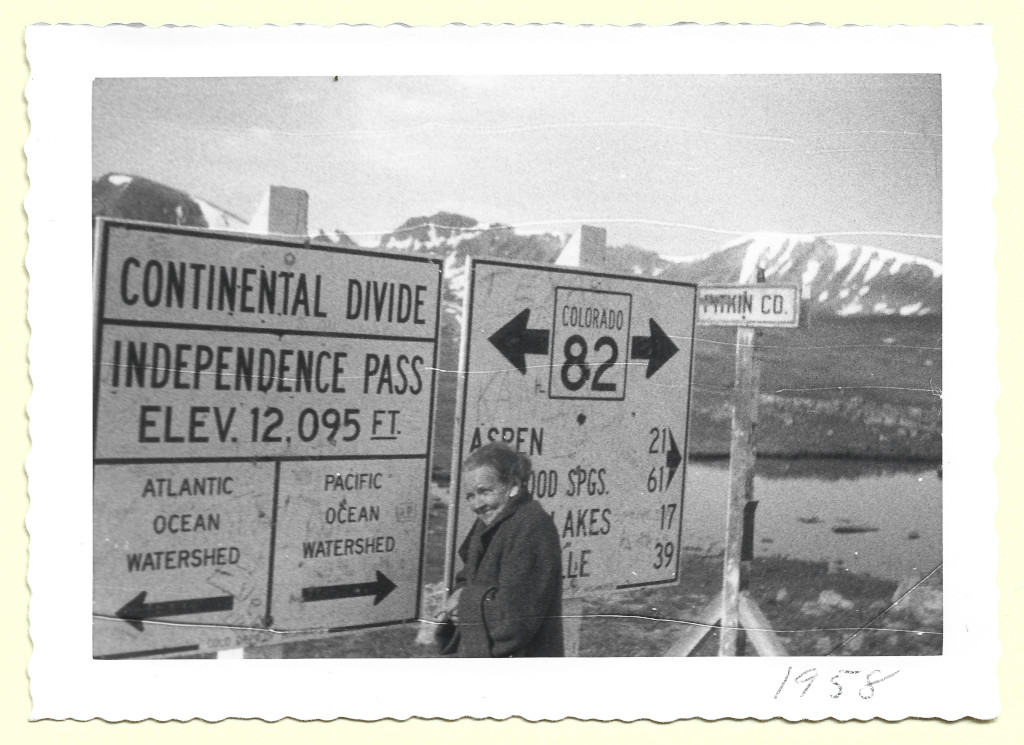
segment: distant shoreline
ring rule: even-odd
[[[804,451],[791,454],[780,454],[774,453],[757,455],[758,460],[781,461],[801,461],[822,460],[845,461],[853,463],[860,463],[879,462],[887,464],[905,464],[913,466],[932,467],[941,467],[942,457],[891,454],[839,453],[824,453]],[[719,461],[728,461],[731,454],[727,451],[696,452],[692,451],[688,455],[688,460],[701,463],[713,463]]]

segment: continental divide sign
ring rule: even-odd
[[[288,639],[278,632],[325,632],[403,622],[418,617],[440,295],[440,263],[432,258],[370,254],[293,240],[103,220],[97,226],[94,424],[94,656],[116,658],[212,650]]]
[[[491,260],[475,260],[471,263],[464,325],[461,404],[457,415],[456,464],[487,441],[503,440],[531,457],[534,469],[529,491],[552,516],[561,536],[563,591],[568,598],[596,589],[617,589],[669,583],[678,580],[695,311],[696,287],[691,284],[612,275],[559,267],[538,267]],[[454,469],[455,520],[448,549],[450,569],[459,568],[455,552],[475,520],[462,497],[459,468]]]

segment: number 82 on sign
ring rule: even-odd
[[[627,360],[632,303],[632,296],[627,293],[565,287],[556,287],[549,385],[549,397],[554,399],[625,400]]]

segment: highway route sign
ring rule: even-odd
[[[490,441],[502,440],[530,456],[534,471],[529,488],[534,498],[552,515],[562,540],[563,596],[576,598],[590,590],[628,588],[675,582],[678,578],[693,347],[696,292],[695,285],[641,277],[627,277],[561,267],[533,266],[483,259],[471,261],[464,313],[462,377],[453,463],[454,523],[448,548],[449,575],[459,569],[456,550],[476,519],[463,500],[458,465],[471,451]]]
[[[698,290],[697,307],[697,324],[702,325],[757,327],[780,327],[795,328],[800,325],[800,288],[795,285],[736,284],[732,285],[700,285]]]
[[[282,641],[280,632],[317,633],[404,622],[418,618],[440,301],[441,262],[427,257],[380,255],[293,240],[102,219],[96,230],[96,324],[94,390],[94,657],[121,658],[204,651]]]

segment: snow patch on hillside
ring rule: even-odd
[[[390,250],[402,252],[417,251],[435,251],[442,248],[455,248],[464,241],[471,239],[484,230],[484,228],[455,228],[444,226],[438,226],[432,223],[424,226],[417,226],[416,231],[426,229],[426,238],[413,235],[411,229],[408,236],[403,238],[392,235],[388,239],[385,247]]]
[[[817,276],[821,267],[821,263],[818,259],[812,258],[808,260],[806,268],[802,276],[802,284],[805,286],[810,285]]]
[[[908,316],[928,315],[936,312],[941,295],[942,263],[925,258],[870,246],[835,242],[815,235],[789,235],[765,232],[745,235],[728,243],[721,253],[733,251],[729,260],[736,269],[732,275],[739,284],[756,282],[759,268],[770,282],[800,283],[803,298],[816,299],[816,304],[841,316],[899,313]],[[715,271],[720,275],[722,263],[718,260]],[[705,256],[715,262],[714,253]],[[700,267],[694,267],[699,276]]]
[[[858,300],[853,300],[853,301],[841,307],[837,312],[839,316],[846,316],[855,315],[861,313],[864,308]]]
[[[836,250],[838,255],[829,278],[830,279],[837,277],[851,261],[854,253],[855,246],[848,244],[832,244]]]
[[[656,254],[659,259],[674,264],[691,264],[706,258],[716,252],[710,252],[704,254],[688,256],[669,254]]]
[[[756,273],[764,247],[759,245],[755,240],[748,248],[744,257],[739,276],[739,283],[752,283],[756,281]]]
[[[850,282],[856,278],[860,271],[874,256],[869,250],[857,247],[857,256],[850,270],[843,281]]]
[[[204,200],[193,197],[194,200],[199,207],[210,229],[225,230],[243,232],[248,229],[248,223],[240,218]]]

